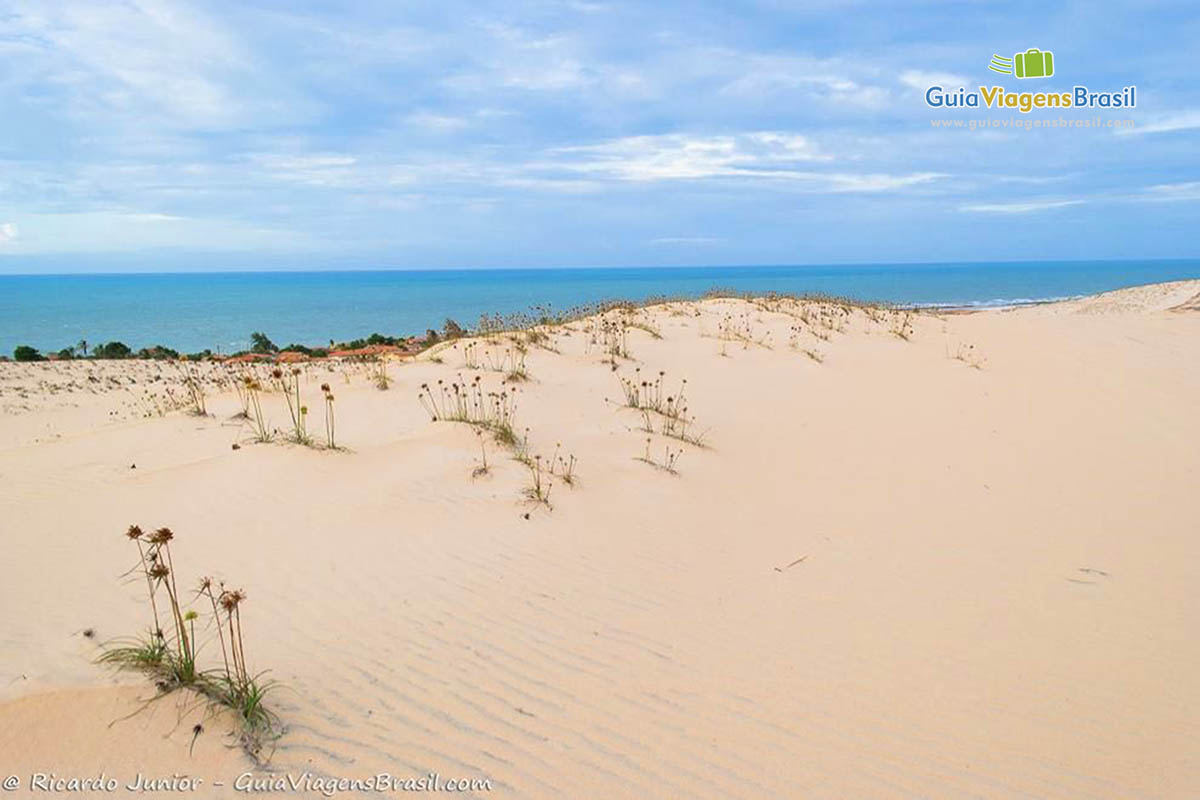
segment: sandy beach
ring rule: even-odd
[[[488,781],[460,794],[479,797],[866,798],[1190,798],[1200,793],[1200,549],[1200,280],[1141,287],[1050,305],[973,312],[903,312],[782,299],[711,299],[638,308],[536,329],[444,343],[414,357],[294,363],[313,447],[288,442],[290,412],[266,365],[193,364],[207,414],[190,413],[184,367],[167,361],[0,363],[0,497],[5,575],[0,584],[0,770],[21,780],[11,797],[34,796],[29,776],[201,779],[200,797],[243,797],[238,776],[362,780],[376,774]],[[243,589],[247,663],[280,683],[268,699],[280,728],[255,762],[237,744],[235,719],[183,690],[160,694],[144,676],[95,664],[106,644],[149,629],[145,584],[126,574],[138,559],[125,529],[170,526],[176,570],[189,602],[202,574]],[[474,385],[511,403],[515,448],[450,417],[443,402]],[[248,374],[262,381],[261,407],[274,441],[258,444],[234,386]],[[215,631],[201,626],[197,638],[208,667],[222,663]],[[327,448],[322,383],[335,397],[336,449]]]

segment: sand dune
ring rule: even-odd
[[[1137,288],[1056,305],[963,314],[869,314],[861,309],[723,299],[648,308],[624,318],[628,358],[606,354],[601,320],[577,320],[528,345],[514,426],[534,454],[578,457],[574,486],[550,476],[550,506],[526,499],[530,471],[486,438],[489,473],[479,476],[480,441],[468,425],[432,421],[417,398],[421,385],[465,379],[499,391],[509,341],[484,342],[469,356],[465,340],[389,367],[390,389],[377,390],[366,365],[315,363],[300,367],[312,431],[322,436],[320,383],[333,387],[341,451],[253,442],[217,367],[206,367],[208,417],[189,415],[167,401],[174,376],[146,363],[0,365],[0,504],[7,578],[0,585],[0,772],[193,774],[207,781],[203,796],[232,796],[239,773],[363,777],[376,773],[489,779],[492,789],[467,795],[517,797],[940,797],[1185,798],[1200,792],[1200,616],[1196,490],[1200,472],[1200,319],[1195,282]],[[103,641],[145,629],[144,585],[118,579],[136,556],[121,534],[129,524],[172,527],[180,575],[214,574],[248,591],[244,609],[249,661],[286,685],[272,699],[285,727],[265,768],[231,745],[229,716],[201,719],[173,693],[121,722],[156,690],[135,674],[114,675],[92,663]],[[619,377],[657,379],[674,399],[685,378],[690,435],[703,434],[703,446],[642,430],[643,414],[625,406]],[[269,392],[262,402],[273,427],[287,428],[283,396]]]

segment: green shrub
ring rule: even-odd
[[[278,352],[279,348],[262,332],[253,332],[250,337],[252,346],[250,352],[258,354],[268,354]]]
[[[125,359],[131,357],[132,353],[131,349],[126,345],[119,341],[113,341],[94,347],[92,353],[94,358],[103,359]]]
[[[37,349],[27,345],[20,345],[15,348],[13,352],[13,357],[15,361],[24,362],[42,361],[46,359]]]

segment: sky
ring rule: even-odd
[[[867,2],[748,0],[727,3],[487,0],[308,2],[301,0],[0,0],[0,273],[179,270],[709,265],[1196,257],[1200,200],[1200,88],[1196,76],[1200,7],[1191,2]],[[929,108],[924,95],[934,83],[951,89],[998,85],[1009,91],[1115,91],[1136,84],[1137,109],[1037,111]],[[1134,128],[934,128],[932,120],[1061,119],[1133,120]],[[1055,76],[1024,80],[988,71],[989,60],[1031,48],[1054,52]]]

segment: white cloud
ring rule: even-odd
[[[1189,110],[1170,115],[1160,116],[1147,124],[1139,124],[1133,127],[1115,129],[1114,134],[1122,136],[1161,133],[1200,128],[1200,110]]]
[[[687,245],[708,245],[720,243],[726,240],[718,237],[707,237],[699,236],[689,237],[685,236],[683,237],[661,237],[650,240],[650,244],[655,245],[672,245],[676,244]]]
[[[1200,200],[1200,181],[1185,182],[1150,186],[1145,189],[1144,194],[1138,199],[1157,201],[1187,201]]]
[[[18,234],[18,227],[12,222],[0,224],[0,244],[4,244],[16,239]]]
[[[919,172],[903,175],[881,174],[832,174],[825,176],[816,173],[815,177],[827,177],[831,183],[830,190],[837,192],[883,192],[931,182],[948,176],[944,173],[928,172]]]
[[[624,137],[599,144],[560,148],[555,153],[566,158],[560,166],[573,171],[598,174],[626,181],[651,181],[729,177],[749,177],[770,178],[791,163],[830,160],[811,141],[800,135],[772,132],[757,132],[745,134],[704,137],[676,134]]]
[[[318,243],[308,234],[226,219],[212,218],[187,218],[161,214],[126,212],[86,212],[53,214],[29,214],[21,217],[21,239],[9,238],[11,253],[125,252],[149,249],[191,249],[213,251],[243,251],[249,249],[269,251],[293,248],[297,246],[314,247]],[[16,224],[0,225],[0,244],[8,230],[15,238]]]
[[[428,111],[419,111],[408,114],[404,120],[408,125],[430,131],[446,133],[463,129],[469,125],[468,121],[460,117],[436,113]]]
[[[1069,200],[1038,200],[984,204],[975,204],[963,206],[960,210],[965,212],[1007,214],[1023,214],[1072,206],[1081,204],[1087,201],[1080,199],[1071,199]]]
[[[931,86],[940,86],[946,89],[951,89],[968,86],[969,78],[952,73],[932,71],[906,70],[900,74],[899,79],[905,85],[923,92]]]
[[[139,135],[164,123],[212,129],[235,126],[269,113],[278,121],[303,106],[241,42],[229,27],[176,0],[136,0],[108,3],[73,0],[51,3],[14,0],[14,13],[4,20],[11,34],[38,46],[27,58],[44,83],[62,89],[68,96],[64,112],[92,121],[122,117],[139,128]]]

